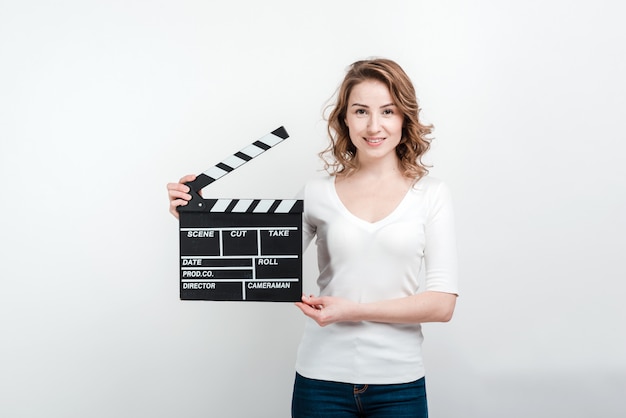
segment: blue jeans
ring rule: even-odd
[[[428,418],[425,382],[424,378],[409,383],[399,384],[370,385],[364,384],[358,385],[312,379],[306,378],[296,373],[292,402],[292,418],[418,418]]]

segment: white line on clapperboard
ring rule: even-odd
[[[279,230],[277,229],[284,230],[297,230],[297,227],[281,226],[276,226],[272,227],[212,227],[202,228],[196,227],[180,228],[180,231],[208,231],[213,230],[213,231],[247,230],[259,229],[260,230]]]
[[[194,282],[192,283],[201,282],[236,282],[247,283],[251,282],[251,279],[181,279],[181,282]],[[300,279],[296,278],[275,278],[273,279],[259,279],[253,280],[256,282],[296,282]]]

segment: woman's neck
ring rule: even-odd
[[[368,177],[382,178],[397,177],[402,177],[403,175],[399,158],[395,155],[390,158],[382,159],[378,159],[362,160],[357,158],[357,169],[350,173],[350,176],[356,175],[356,176],[365,178]]]

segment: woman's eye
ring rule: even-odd
[[[357,109],[355,112],[355,114],[360,115],[365,115],[366,113],[365,109]]]
[[[383,112],[384,115],[393,115],[394,113],[392,109],[385,109]]]

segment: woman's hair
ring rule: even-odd
[[[355,62],[349,67],[346,75],[336,94],[336,101],[329,115],[327,131],[330,139],[330,145],[319,154],[324,162],[324,167],[332,176],[342,172],[348,174],[358,168],[358,163],[356,159],[356,148],[350,139],[349,130],[345,122],[347,114],[348,100],[352,90],[355,86],[367,80],[377,80],[388,86],[393,102],[404,116],[401,140],[396,149],[405,176],[418,179],[428,174],[428,169],[422,161],[422,157],[430,148],[432,125],[424,125],[419,120],[419,114],[420,110],[413,84],[402,68],[392,60],[384,59],[370,59]]]

